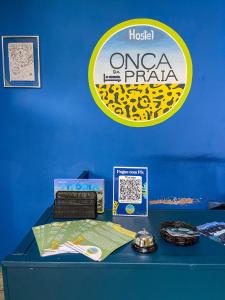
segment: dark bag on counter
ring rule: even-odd
[[[59,191],[56,193],[56,197],[54,201],[54,205],[53,214],[54,218],[61,218],[68,219],[66,218],[74,219],[72,218],[85,219],[95,219],[97,215],[97,193],[93,191]]]

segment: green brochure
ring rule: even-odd
[[[86,256],[96,261],[100,261],[104,260],[107,256],[117,249],[134,239],[135,235],[135,232],[130,231],[124,228],[119,225],[111,223],[102,223],[104,222],[96,224],[78,236],[76,240],[72,243],[68,241],[66,244]]]
[[[121,225],[110,222],[105,222],[93,220],[82,220],[78,221],[56,222],[33,227],[33,230],[39,250],[41,256],[47,256],[66,253],[81,253],[91,258],[92,259],[101,261],[105,258],[112,252],[133,239],[135,235],[135,233],[124,228]]]
[[[54,237],[59,231],[62,226],[64,226],[64,222],[53,222],[55,223],[51,223],[34,227],[32,228],[34,233],[39,250],[39,251],[42,257],[45,253],[47,245],[49,244],[51,245],[47,247],[50,248],[51,248],[51,250],[54,254],[54,251],[52,251],[57,249],[56,244],[56,242],[54,242]]]
[[[46,256],[53,254],[57,254],[64,253],[64,252],[61,248],[61,246],[64,242],[64,238],[66,230],[67,230],[71,223],[72,222],[53,222],[55,223],[51,223],[50,226],[47,226],[45,231],[44,240],[44,253],[41,255]]]
[[[44,229],[45,225],[39,225],[41,226],[37,226],[32,228],[33,230],[34,235],[37,243],[40,254],[43,253],[43,249],[44,249],[43,245],[44,241]]]

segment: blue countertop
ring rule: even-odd
[[[93,262],[88,258],[80,254],[64,254],[46,257],[40,257],[36,242],[32,230],[27,234],[15,251],[2,262],[3,266],[35,266],[62,267],[77,266],[81,267],[88,264],[89,267],[98,265],[98,268],[107,264],[112,266],[115,264],[127,265],[134,265],[143,267],[172,268],[187,268],[191,269],[214,268],[221,268],[225,269],[225,246],[215,242],[201,235],[198,243],[193,246],[181,247],[183,246],[176,246],[166,243],[160,236],[159,229],[160,223],[169,220],[178,220],[187,222],[193,225],[197,225],[212,221],[225,221],[225,211],[187,210],[149,210],[149,217],[126,217],[112,216],[111,211],[107,211],[105,214],[99,215],[97,219],[103,221],[112,221],[120,224],[126,228],[137,232],[144,227],[154,235],[159,248],[155,253],[149,254],[138,254],[132,249],[130,243],[122,247],[114,252],[102,262]],[[52,217],[52,207],[49,207],[35,225],[43,224],[55,221]]]

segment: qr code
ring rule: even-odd
[[[119,176],[119,202],[122,203],[142,203],[142,177],[140,176]]]

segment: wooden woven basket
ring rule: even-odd
[[[181,227],[190,229],[196,232],[197,235],[197,230],[196,227],[195,227],[190,224],[180,221],[167,221],[160,224],[160,233],[162,238],[167,242],[171,243],[175,245],[182,246],[190,246],[195,244],[198,240],[198,235],[190,236],[191,237],[186,237],[178,236],[180,237],[173,236],[166,231],[166,228],[170,227],[179,228]]]

